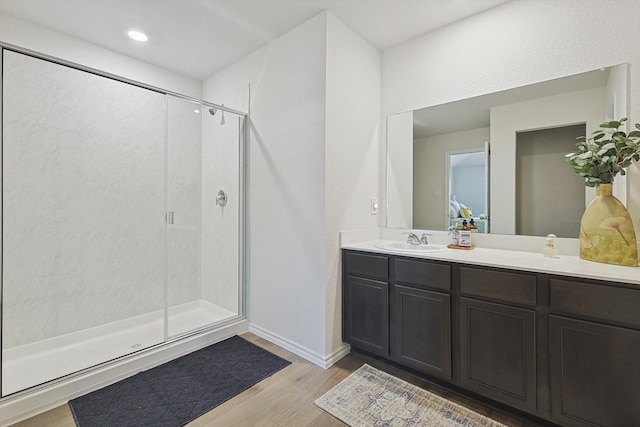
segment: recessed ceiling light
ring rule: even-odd
[[[131,39],[142,42],[146,42],[148,40],[148,36],[144,33],[138,30],[129,30],[128,35]]]

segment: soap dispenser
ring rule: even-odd
[[[557,236],[553,234],[549,234],[546,239],[545,246],[543,250],[543,253],[545,257],[552,258],[557,258],[558,254],[557,248],[555,247],[554,240]]]

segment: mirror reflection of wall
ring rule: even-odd
[[[565,154],[574,151],[576,138],[586,134],[586,124],[577,125],[517,133],[516,140],[516,234],[542,236],[553,233],[560,237],[574,238],[579,235],[580,221],[584,211],[585,201],[584,180],[570,168],[566,167]]]
[[[412,164],[414,156],[413,149],[413,112],[398,114],[387,117],[388,138],[395,140],[397,149],[388,153],[387,160],[387,216],[392,218],[397,228],[413,228],[415,223],[411,200],[415,193],[414,186],[415,178],[412,173]]]

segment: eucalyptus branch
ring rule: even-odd
[[[580,176],[584,177],[586,186],[593,187],[603,183],[612,183],[617,174],[625,175],[625,169],[634,161],[640,160],[640,124],[635,124],[635,129],[628,134],[618,129],[627,121],[627,117],[616,121],[604,122],[592,133],[590,138],[579,137],[576,146],[579,151],[565,155],[565,159]]]

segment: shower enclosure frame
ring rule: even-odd
[[[155,92],[165,96],[165,151],[167,142],[167,110],[169,97],[234,114],[239,117],[238,152],[238,272],[238,314],[231,318],[197,328],[175,336],[168,336],[167,331],[167,316],[168,310],[166,265],[167,259],[167,230],[166,223],[163,231],[165,267],[164,299],[165,337],[164,341],[141,350],[68,374],[45,383],[36,385],[0,398],[0,410],[6,410],[5,415],[0,416],[0,424],[6,421],[14,422],[65,402],[74,397],[162,363],[236,334],[247,330],[248,322],[246,315],[247,267],[246,233],[247,227],[246,203],[247,191],[247,152],[246,148],[247,134],[247,113],[224,106],[209,102],[76,63],[0,41],[0,71],[3,70],[3,52],[7,50],[134,86]],[[3,296],[2,290],[3,252],[4,239],[0,239],[0,342],[2,342]],[[0,188],[4,188],[2,169],[3,165],[3,132],[0,132]],[[4,197],[0,197],[0,218],[4,218],[3,203]],[[3,102],[0,96],[0,123],[3,123]],[[0,95],[3,93],[3,79],[0,77]],[[3,231],[3,221],[0,220],[0,237]],[[2,380],[0,370],[0,385]],[[0,364],[2,359],[0,351]]]

